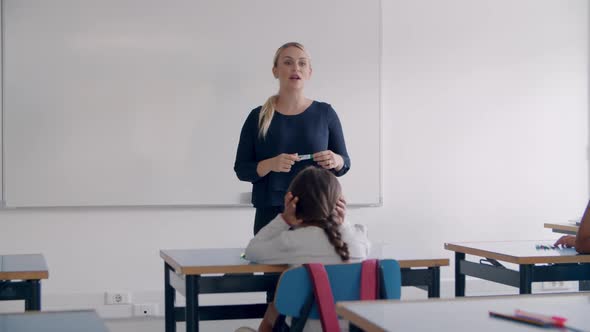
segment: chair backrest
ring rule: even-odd
[[[284,272],[279,281],[275,296],[274,304],[278,312],[286,316],[299,317],[302,308],[306,300],[313,291],[313,285],[308,273],[304,267],[298,267]],[[327,272],[335,302],[342,301],[352,301],[360,299],[361,268],[361,263],[346,264],[326,265],[325,268]],[[399,265],[397,261],[392,259],[379,260],[380,282],[380,299],[399,299],[401,296],[401,274]],[[317,308],[317,302],[314,302],[309,318],[319,319],[319,314]]]

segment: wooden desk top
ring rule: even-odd
[[[532,241],[507,241],[477,242],[445,243],[445,249],[457,252],[489,258],[516,264],[532,264],[555,263],[590,263],[590,255],[585,255],[579,254],[572,248],[546,249],[536,249],[536,245],[552,246],[555,241],[540,240]]]
[[[281,272],[289,267],[286,265],[276,265],[254,264],[241,257],[244,252],[244,248],[222,248],[218,249],[195,249],[173,250],[161,250],[160,255],[177,273],[186,275],[222,273],[236,273],[275,272]]]
[[[543,228],[547,228],[552,229],[553,232],[567,234],[573,235],[577,234],[577,232],[579,228],[579,226],[569,223],[558,224],[550,223],[545,223]]]
[[[401,250],[396,246],[386,243],[374,243],[371,247],[371,251],[368,258],[387,259],[396,259],[400,265],[401,268],[413,268],[436,267],[449,266],[449,258],[433,258],[427,259],[416,257],[417,255],[411,250]]]
[[[42,254],[22,254],[20,255],[0,255],[0,280],[33,280],[48,279],[48,270],[46,262]]]
[[[0,332],[53,332],[57,331],[62,332],[109,332],[104,323],[98,316],[95,311],[67,311],[45,312],[28,312],[22,313],[0,314]]]
[[[588,327],[587,315],[590,310],[590,292],[581,293],[538,295],[526,295],[492,296],[445,299],[433,299],[414,301],[367,301],[341,302],[337,303],[336,310],[338,314],[368,332],[385,331],[474,331],[482,332],[493,331],[513,332],[511,331],[545,331],[534,326],[489,317],[489,311],[493,311],[513,315],[515,308],[534,313],[562,316],[569,320],[565,324],[578,329]]]
[[[191,249],[169,250],[161,250],[160,255],[177,273],[187,275],[222,273],[241,273],[270,272],[283,272],[289,265],[269,265],[252,263],[240,256],[245,250],[241,248],[220,248],[218,249]],[[401,268],[432,267],[449,266],[449,259],[417,259],[411,258],[409,259],[398,259]]]

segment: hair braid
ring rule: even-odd
[[[339,229],[339,224],[335,220],[332,213],[330,214],[324,223],[319,223],[327,236],[329,241],[332,245],[339,256],[341,257],[342,261],[348,261],[350,257],[348,246],[346,242],[342,240],[342,236]]]

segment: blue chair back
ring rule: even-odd
[[[313,291],[313,285],[304,266],[285,271],[280,278],[275,295],[274,303],[277,310],[280,314],[293,317],[299,317],[306,300]],[[327,272],[335,302],[360,300],[361,263],[326,265],[325,268]],[[401,274],[399,264],[396,260],[391,259],[379,260],[380,290],[380,299],[399,299],[401,296]],[[319,313],[317,309],[317,302],[314,301],[309,318],[315,319],[319,319]]]

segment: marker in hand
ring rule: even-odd
[[[299,155],[299,161],[308,160],[313,158],[312,154],[302,154],[304,155]]]

